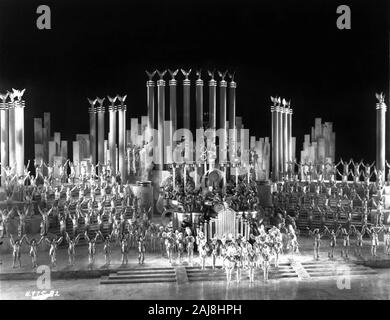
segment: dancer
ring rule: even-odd
[[[146,249],[145,244],[145,237],[141,234],[138,238],[138,260],[139,264],[144,264],[145,253]]]
[[[250,283],[254,283],[254,277],[256,264],[257,258],[256,260],[256,255],[255,250],[252,249],[254,248],[250,248],[248,252],[248,269],[249,279]]]
[[[377,248],[379,244],[379,233],[383,231],[384,227],[383,226],[379,227],[376,227],[372,226],[366,228],[367,233],[370,235],[371,241],[371,253],[372,257],[376,257],[377,255]]]
[[[268,245],[265,245],[262,250],[262,265],[264,281],[268,281],[269,277],[270,258],[270,249]]]
[[[56,267],[56,256],[58,245],[62,242],[63,238],[62,235],[60,238],[56,238],[58,237],[51,239],[51,240],[46,237],[45,236],[45,241],[50,245],[49,254],[50,259],[52,267]]]
[[[100,237],[103,239],[104,243],[103,250],[104,250],[105,258],[105,263],[107,266],[110,265],[111,259],[111,251],[112,253],[111,247],[111,243],[114,233],[114,231],[112,231],[112,233],[105,236],[104,237],[101,231],[98,231]]]
[[[388,255],[390,255],[390,227],[384,227],[383,231],[384,233],[384,253]]]
[[[73,266],[75,261],[75,246],[78,244],[81,234],[78,234],[73,240],[71,239],[70,238],[67,232],[65,233],[67,244],[68,242],[68,249],[69,265]]]
[[[32,261],[32,267],[33,269],[37,267],[37,257],[38,251],[37,249],[40,244],[44,238],[43,235],[37,242],[35,238],[34,238],[29,241],[26,235],[25,235],[23,239],[30,247],[30,249],[29,253],[31,257]]]
[[[193,256],[195,239],[190,228],[188,226],[186,229],[186,235],[185,240],[187,252],[188,264],[189,262],[192,266],[193,260]]]
[[[205,269],[206,259],[208,251],[208,245],[206,239],[204,239],[204,238],[199,240],[198,245],[199,256],[201,263],[200,262],[202,271],[203,270]]]
[[[350,235],[352,230],[350,229],[349,228],[348,232],[346,228],[341,228],[341,234],[343,238],[343,247],[341,251],[341,257],[345,257],[348,261],[349,258],[349,254],[350,240]]]
[[[89,232],[85,231],[84,236],[86,240],[88,243],[88,249],[89,265],[92,267],[95,261],[96,246],[96,242],[99,236],[99,234],[97,231],[94,238],[89,238],[88,233]]]
[[[313,230],[313,231],[308,228],[307,228],[309,231],[309,235],[313,237],[314,239],[313,247],[314,251],[314,259],[319,260],[320,258],[320,249],[321,239],[324,234],[325,233],[321,233],[319,229],[317,228]]]
[[[128,240],[129,234],[122,234],[120,237],[120,242],[122,261],[122,265],[126,264],[127,266],[128,262],[128,257],[129,247]]]
[[[21,248],[22,242],[25,236],[21,237],[20,239],[14,240],[14,239],[11,233],[10,236],[10,243],[13,250],[13,268],[16,268],[16,262],[17,260],[19,264],[19,268],[21,268]]]
[[[365,231],[365,226],[364,224],[361,230],[362,231],[357,230],[355,226],[353,225],[352,224],[353,231],[356,236],[356,254],[360,257],[362,257],[363,235],[364,237]]]
[[[339,235],[340,229],[340,224],[335,231],[334,229],[330,230],[325,226],[325,229],[327,233],[328,233],[330,237],[330,241],[329,246],[330,246],[330,250],[328,253],[329,260],[334,258],[334,252],[337,242],[337,236]]]

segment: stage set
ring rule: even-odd
[[[375,164],[335,158],[336,138],[332,123],[316,118],[310,134],[305,135],[302,149],[299,153],[293,135],[293,109],[289,99],[271,96],[269,117],[272,124],[271,138],[251,136],[242,116],[237,116],[236,99],[237,84],[233,73],[208,71],[205,89],[205,72],[186,70],[146,71],[146,116],[130,119],[130,129],[125,125],[132,112],[126,106],[126,96],[87,98],[84,112],[89,112],[89,132],[75,135],[70,156],[67,142],[51,127],[50,112],[34,120],[34,133],[24,131],[24,112],[28,105],[23,99],[24,90],[14,90],[0,95],[1,143],[1,212],[2,254],[10,259],[2,260],[3,278],[17,279],[18,273],[3,270],[24,268],[21,257],[29,255],[31,259],[29,270],[37,268],[39,264],[50,264],[53,270],[58,270],[57,256],[66,256],[64,264],[77,265],[76,249],[88,257],[88,269],[100,269],[101,276],[108,276],[102,283],[131,283],[175,281],[174,271],[184,267],[189,279],[206,280],[216,275],[215,270],[224,270],[223,279],[230,283],[233,273],[236,281],[279,279],[293,277],[306,278],[317,274],[309,268],[311,264],[336,260],[336,251],[341,250],[342,262],[351,267],[356,274],[369,274],[374,271],[368,267],[385,260],[390,251],[390,169],[385,157],[386,107],[383,94],[376,94],[376,127],[377,151]],[[140,278],[111,273],[114,252],[119,259],[118,264],[125,268],[133,259],[141,269],[145,262],[149,267],[163,264],[168,271],[157,270]],[[24,155],[24,138],[26,134],[34,134],[35,158],[27,162]],[[327,257],[320,257],[321,237],[328,239]],[[191,128],[190,109],[196,108],[196,128]],[[178,107],[183,109],[183,128],[178,128]],[[195,90],[196,104],[191,107],[190,90]],[[177,101],[178,85],[183,93],[183,101]],[[306,249],[307,255],[316,262],[299,258]],[[104,127],[107,114],[109,119],[108,136]],[[103,270],[96,259],[104,256]],[[334,276],[330,268],[321,276]],[[385,256],[376,252],[383,245]],[[301,270],[306,263],[306,271]]]

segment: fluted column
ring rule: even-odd
[[[279,167],[279,174],[278,179],[280,179],[281,174],[283,174],[284,155],[283,152],[283,115],[284,109],[282,106],[278,106],[277,112],[278,118],[278,147]]]
[[[286,107],[283,107],[282,110],[282,137],[283,135],[282,141],[283,161],[283,172],[286,173],[287,171],[287,162],[289,161],[288,158],[288,122],[287,118],[288,110]]]
[[[146,71],[147,75],[148,75],[149,79],[146,83],[147,91],[147,106],[148,126],[149,131],[148,129],[147,141],[150,141],[151,137],[152,130],[154,129],[155,121],[155,116],[154,118],[155,110],[155,81],[153,81],[153,78],[156,72],[156,71],[150,73]]]
[[[190,130],[190,87],[191,83],[188,77],[191,71],[191,68],[187,73],[186,71],[182,69],[182,72],[185,77],[183,81],[183,128]]]
[[[102,99],[97,98],[99,105],[97,108],[98,118],[98,162],[103,165],[104,163],[105,165],[105,161],[104,152],[105,154],[104,145],[105,123],[104,119],[105,113],[105,107],[103,106],[104,98]]]
[[[172,79],[169,80],[169,89],[170,97],[169,95],[170,113],[170,120],[172,123],[172,135],[177,129],[177,82],[174,78],[179,70],[175,70],[174,72],[170,72]]]
[[[209,84],[209,127],[212,129],[216,129],[216,93],[217,81],[214,80],[214,73],[213,73],[209,71],[209,76],[210,74],[211,78],[208,84]]]
[[[11,99],[11,100],[8,105],[9,105],[9,127],[8,125],[9,131],[9,164],[12,168],[14,166],[16,161],[15,154],[15,107],[13,99]]]
[[[14,107],[15,130],[15,153],[16,169],[16,173],[21,177],[24,173],[24,115],[25,101],[19,100],[14,103],[15,109]]]
[[[91,160],[93,164],[96,164],[96,117],[97,109],[94,107],[97,101],[98,100],[92,100],[88,99],[89,103],[90,103],[90,107],[88,110],[89,114],[90,134],[90,144]]]
[[[126,146],[125,142],[126,136],[126,120],[125,122],[126,105],[124,104],[125,98],[126,100],[126,95],[122,97],[118,95],[118,102],[119,100],[120,104],[118,107],[119,123],[119,141],[118,145],[119,163],[119,169],[121,176],[122,181],[125,182],[126,176],[126,163],[125,159],[126,153]]]
[[[202,79],[201,78],[201,73],[199,70],[197,73],[198,78],[196,81],[196,129],[204,128],[203,127],[203,87],[204,83]]]
[[[228,111],[229,129],[236,129],[236,89],[237,85],[235,81],[234,80],[234,74],[229,74],[231,80],[229,83],[229,106]],[[233,130],[233,135],[231,136],[230,137],[231,131],[229,131],[229,140],[235,142],[231,144],[233,150],[230,150],[229,160],[232,161],[233,159],[235,144],[237,140],[237,134],[236,130]]]
[[[290,162],[294,161],[292,151],[292,110],[289,105],[289,107],[287,110],[287,126],[288,148],[288,162]]]
[[[164,131],[165,109],[165,82],[163,79],[164,74],[165,76],[166,71],[162,72],[163,73],[158,72],[159,76],[160,76],[160,80],[157,81],[158,111],[158,147],[157,164],[161,167],[159,168],[163,169],[164,154]]]
[[[219,163],[223,163],[227,161],[227,141],[226,112],[227,107],[226,104],[226,97],[227,83],[224,79],[227,73],[227,72],[223,73],[219,72],[219,76],[221,77],[221,81],[219,82],[220,104],[220,109],[219,116],[220,114],[219,125],[220,129],[223,131],[223,135],[224,135],[222,139],[221,138],[219,144],[220,146],[220,154]]]
[[[0,139],[0,144],[1,162],[2,166],[8,166],[9,164],[9,155],[8,151],[9,145],[9,125],[8,108],[8,104],[6,101],[8,94],[6,95],[2,95],[2,102],[0,105]],[[4,183],[5,179],[4,175],[1,175],[1,180],[2,184]]]
[[[377,120],[376,123],[376,166],[377,170],[381,170],[384,177],[385,169],[385,145],[386,123],[386,112],[387,108],[384,102],[384,95],[377,95],[378,101],[376,105]]]
[[[116,154],[116,140],[117,134],[116,125],[116,117],[117,107],[114,105],[115,99],[109,107],[109,145],[110,159],[112,174],[116,174],[117,163]]]
[[[279,177],[279,150],[278,152],[279,144],[279,115],[278,117],[279,110],[279,106],[275,105],[271,107],[272,123],[272,169],[273,181],[278,181]]]

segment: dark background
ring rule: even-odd
[[[0,0],[0,92],[13,88],[25,88],[26,157],[33,158],[33,117],[42,117],[44,111],[52,111],[52,131],[58,131],[71,142],[77,133],[89,133],[87,97],[127,94],[128,118],[142,115],[146,115],[146,77],[144,69],[203,68],[203,80],[208,81],[207,69],[236,70],[238,116],[242,115],[245,126],[257,137],[271,136],[269,95],[279,95],[291,99],[294,111],[293,124],[293,135],[297,137],[297,156],[302,147],[303,135],[309,133],[315,117],[322,117],[323,121],[333,121],[336,134],[336,157],[375,160],[375,92],[385,91],[388,106],[389,84],[389,35],[388,31],[389,7],[386,0],[354,1],[313,0],[303,1],[247,1],[208,1],[174,0],[132,1],[16,0]],[[52,12],[52,30],[37,30],[36,25],[36,8],[42,4],[49,5]],[[352,12],[352,30],[339,30],[336,26],[336,7],[343,4],[349,5]],[[192,86],[192,120],[195,120],[195,90]],[[207,111],[207,87],[205,86],[205,107]],[[178,102],[182,102],[180,85],[179,90]],[[197,79],[194,72],[190,79]]]

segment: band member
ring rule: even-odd
[[[78,244],[81,234],[78,234],[73,240],[69,237],[68,233],[65,233],[66,237],[66,240],[68,244],[68,249],[69,265],[73,266],[75,261],[75,246]]]
[[[95,260],[96,246],[96,242],[99,236],[99,234],[98,232],[96,233],[94,238],[89,238],[88,233],[89,232],[85,231],[84,236],[86,240],[88,243],[88,249],[89,263],[91,267],[94,264]]]
[[[145,253],[146,249],[145,244],[145,237],[142,235],[141,234],[138,238],[138,258],[139,264],[144,264]]]
[[[21,248],[22,242],[25,236],[15,241],[11,233],[10,235],[10,243],[13,250],[13,268],[16,268],[16,262],[17,260],[19,264],[19,268],[21,268]]]
[[[56,267],[56,256],[58,245],[62,242],[63,238],[62,236],[59,238],[55,238],[51,239],[51,240],[45,237],[45,241],[50,245],[49,254],[50,259],[52,267]]]
[[[364,224],[361,230],[362,231],[357,230],[355,226],[353,224],[352,227],[353,231],[356,236],[356,254],[360,257],[362,257],[363,235],[364,237],[365,231],[365,226]]]

